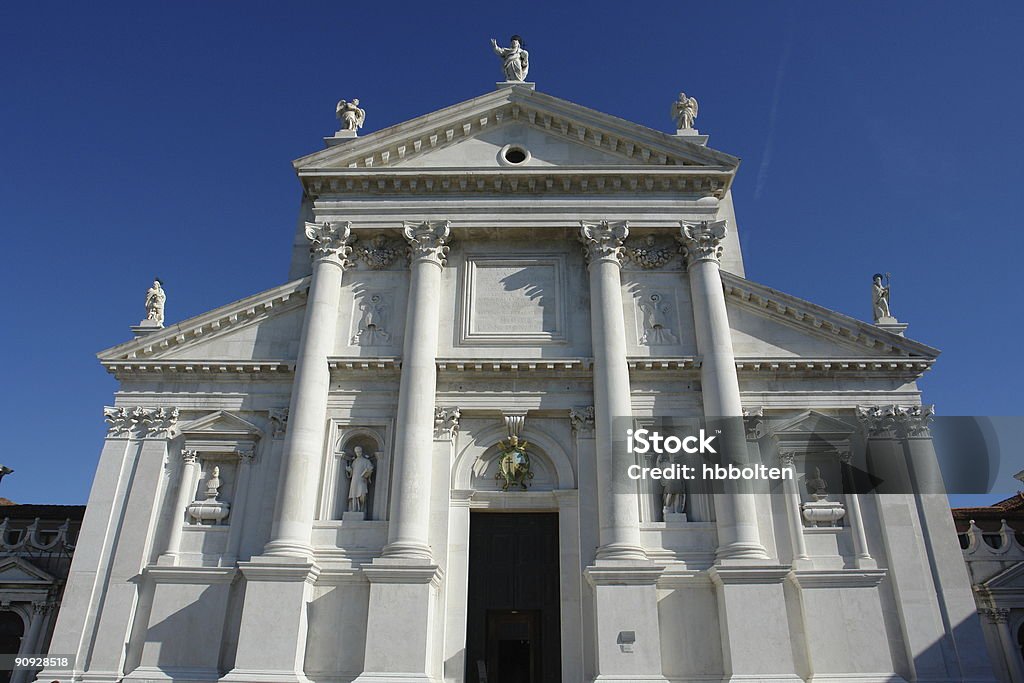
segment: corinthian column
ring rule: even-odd
[[[329,379],[328,356],[334,348],[342,275],[350,264],[346,258],[351,252],[349,242],[351,222],[307,223],[305,232],[312,245],[313,270],[299,347],[289,412],[289,425],[283,450],[280,495],[270,540],[265,549],[265,555],[307,557],[311,555],[311,531],[314,517],[321,458],[324,446]]]
[[[726,221],[703,221],[696,223],[681,222],[680,240],[683,244],[688,271],[698,352],[701,357],[701,383],[705,418],[736,418],[731,420],[721,420],[723,452],[735,458],[746,459],[746,447],[741,418],[742,407],[729,322],[720,270],[720,258],[723,250],[722,243],[726,235]],[[767,559],[767,554],[760,541],[754,497],[741,491],[736,482],[726,481],[723,487],[724,493],[715,493],[716,523],[719,539],[716,556],[719,561],[728,560]]]
[[[621,263],[624,256],[623,242],[629,233],[627,222],[581,222],[580,235],[588,265],[591,303],[591,324],[594,365],[594,410],[598,506],[600,518],[598,560],[618,559],[634,560],[647,559],[640,542],[636,492],[624,486],[627,463],[615,463],[613,420],[632,416],[631,393],[628,369],[620,274]]]
[[[432,555],[428,540],[436,378],[436,361],[441,275],[449,247],[450,225],[448,221],[406,222],[403,233],[410,246],[410,286],[406,319],[396,427],[396,447],[393,472],[388,544],[383,551],[383,556],[431,561]]]

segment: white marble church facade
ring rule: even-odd
[[[782,427],[749,433],[748,447],[803,473],[805,451],[786,447],[788,435],[811,429],[830,434],[826,456],[838,462],[863,438],[899,460],[932,457],[917,381],[939,353],[902,335],[902,329],[865,323],[745,279],[730,191],[739,160],[712,149],[692,130],[667,135],[515,84],[371,134],[330,139],[327,148],[294,162],[304,194],[288,282],[188,320],[152,330],[99,355],[119,384],[51,652],[76,654],[74,670],[45,670],[41,681],[470,681],[532,680],[557,681],[981,681],[993,679],[945,496],[832,495],[845,514],[836,526],[811,526],[800,512],[809,500],[796,486],[781,495],[689,494],[684,513],[664,514],[656,499],[616,487],[612,470],[612,417],[765,415]],[[529,442],[533,477],[526,490],[500,490],[497,443],[514,433]],[[531,586],[544,584],[547,595],[522,611],[484,602],[513,583],[525,605]],[[473,531],[495,520],[506,522],[521,550]],[[495,585],[480,586],[471,575],[484,554]],[[551,519],[550,531],[519,533],[516,525]],[[837,418],[860,415],[860,430]],[[502,641],[502,629],[527,635]]]

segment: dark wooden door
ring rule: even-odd
[[[471,513],[469,593],[467,621],[467,680],[471,683],[482,683],[481,673],[485,670],[487,683],[560,683],[560,610],[558,548],[558,519],[555,513],[481,513]]]

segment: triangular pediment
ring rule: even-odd
[[[328,148],[293,161],[300,177],[344,169],[370,171],[392,168],[487,168],[513,170],[556,166],[573,167],[624,167],[699,168],[733,174],[740,160],[680,136],[668,134],[555,97],[519,86],[504,88]],[[496,152],[508,144],[522,144],[531,152],[531,161],[515,167],[502,164]]]
[[[794,417],[785,419],[771,424],[769,430],[771,434],[779,438],[792,437],[802,437],[811,435],[828,440],[847,439],[855,430],[854,425],[850,422],[815,411],[809,410]]]
[[[178,426],[175,432],[190,438],[210,437],[229,438],[262,437],[262,431],[257,426],[230,412],[219,410],[195,420]]]
[[[166,327],[158,331],[100,352],[97,358],[113,372],[123,367],[194,360],[199,368],[204,361],[223,363],[235,360],[258,364],[262,361],[289,361],[294,360],[310,281],[308,277],[290,282]]]
[[[7,557],[0,560],[0,584],[28,584],[40,586],[52,585],[55,580],[51,575],[19,557]]]
[[[985,589],[993,592],[1020,591],[1024,595],[1024,562],[1019,562],[1014,564],[982,583]]]
[[[907,366],[907,371],[927,367],[939,354],[938,350],[868,323],[723,271],[722,276],[733,335],[734,350],[738,360],[774,359],[799,361],[817,359],[828,359],[887,363]]]

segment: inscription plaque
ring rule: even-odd
[[[469,255],[466,261],[461,342],[471,344],[498,345],[517,345],[565,342],[565,308],[564,259],[560,256],[507,256],[496,257]]]

